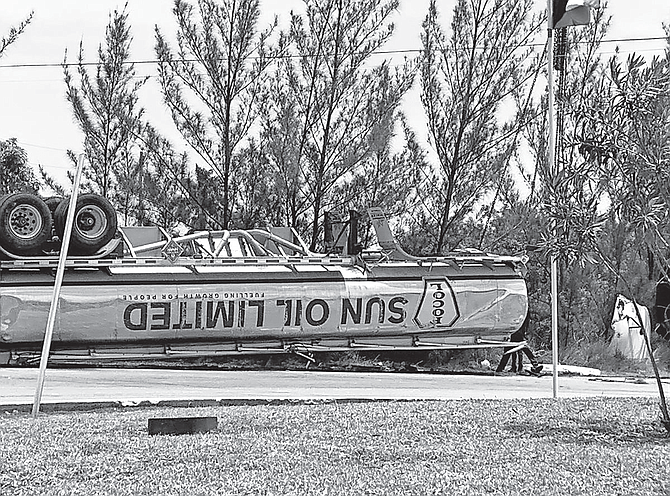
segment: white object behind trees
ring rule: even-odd
[[[633,302],[622,295],[618,295],[615,307],[611,326],[614,332],[609,348],[611,353],[615,354],[617,351],[627,358],[636,360],[645,361],[649,359],[642,329],[647,333],[647,337],[651,340],[651,320],[648,308],[642,305],[637,305],[642,321],[640,323],[640,318]]]

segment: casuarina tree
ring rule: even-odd
[[[215,180],[217,187],[210,189],[210,193],[221,192],[209,199],[210,209],[207,215],[216,219],[216,223],[223,228],[230,227],[235,200],[234,193],[237,182],[245,180],[233,166],[234,159],[255,121],[258,97],[266,74],[265,70],[270,62],[268,42],[273,26],[265,31],[259,31],[260,0],[199,0],[196,5],[183,0],[175,0],[173,11],[177,22],[177,47],[175,51],[161,30],[157,26],[155,48],[159,63],[159,78],[165,103],[169,107],[175,126],[189,145],[193,148],[204,167],[210,171],[210,187]]]
[[[67,52],[63,64],[64,78],[66,86],[66,96],[71,105],[75,119],[84,136],[83,148],[88,160],[84,172],[84,188],[106,197],[123,217],[127,225],[134,222],[143,223],[146,216],[143,186],[147,170],[146,154],[141,153],[140,144],[137,137],[141,130],[144,110],[138,104],[138,91],[146,81],[146,77],[137,79],[134,66],[130,61],[131,35],[128,14],[125,10],[114,11],[106,28],[105,42],[98,47],[98,59],[93,74],[88,71],[84,55],[83,42],[80,46],[76,66],[76,74],[72,73],[71,66],[67,61]],[[67,151],[74,165],[77,161],[75,152]]]
[[[541,26],[540,19],[531,17],[532,0],[458,0],[454,9],[450,36],[446,34],[441,22],[436,1],[431,0],[421,36],[423,50],[420,58],[421,98],[428,122],[428,136],[432,160],[424,172],[424,230],[434,233],[430,250],[439,253],[457,246],[463,236],[462,231],[468,219],[494,195],[496,189],[508,182],[509,164],[517,148],[518,128],[527,120],[529,108],[513,106],[514,95],[529,88],[538,70],[539,59],[533,56],[532,40]]]
[[[0,141],[0,195],[20,192],[37,193],[40,187],[40,184],[28,162],[26,152],[17,143],[16,139],[12,138],[5,141]]]
[[[19,36],[23,33],[25,29],[31,21],[33,16],[33,11],[28,16],[15,27],[11,27],[9,32],[6,37],[0,38],[0,59],[4,54],[4,53],[9,46],[16,41]]]
[[[286,54],[279,61],[264,109],[262,143],[277,180],[276,190],[281,193],[284,217],[290,225],[302,227],[307,233],[311,247],[315,247],[319,238],[321,217],[323,210],[342,206],[344,200],[338,193],[346,183],[365,173],[363,166],[386,141],[402,97],[411,85],[412,79],[409,66],[392,69],[387,61],[374,66],[372,57],[392,35],[394,26],[391,20],[398,6],[398,0],[305,0],[305,14],[292,13],[289,31],[282,34],[280,42]]]

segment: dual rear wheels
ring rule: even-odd
[[[54,248],[52,241],[54,237],[63,238],[69,205],[69,199],[51,198],[43,200],[38,196],[26,193],[17,193],[0,198],[0,245],[9,253],[20,256],[30,256],[43,254],[45,250],[50,250]],[[92,255],[114,238],[117,227],[116,213],[110,203],[103,197],[93,194],[83,194],[78,197],[70,242],[69,254]]]
[[[50,212],[44,201],[37,196],[25,193],[17,193],[1,197],[0,202],[0,245],[9,252],[20,255],[38,255],[42,245],[50,238],[52,221]]]
[[[108,200],[101,196],[94,194],[82,194],[77,199],[70,243],[70,253],[88,255],[95,253],[113,238],[117,229],[117,221],[116,212]],[[56,235],[62,240],[65,229],[69,206],[69,197],[60,202],[55,211],[53,221]]]

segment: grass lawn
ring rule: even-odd
[[[641,495],[670,494],[670,438],[660,425],[657,399],[601,399],[576,400],[456,401],[337,403],[189,408],[138,408],[42,414],[35,420],[25,413],[3,414],[0,425],[0,495],[62,495],[77,494],[152,495],[291,494],[300,495],[425,495],[434,494],[457,495],[499,494],[512,495]],[[150,436],[146,428],[149,417],[218,416],[218,431],[202,434],[174,436]]]

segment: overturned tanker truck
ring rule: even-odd
[[[50,360],[188,357],[205,355],[291,353],[307,356],[318,351],[452,349],[509,346],[509,336],[521,327],[528,310],[524,259],[465,250],[436,257],[414,257],[404,252],[394,240],[382,210],[374,207],[369,212],[379,243],[368,249],[356,248],[356,228],[344,226],[328,253],[312,253],[292,228],[206,231],[176,237],[157,227],[117,227],[116,213],[105,199],[92,193],[79,196],[53,336]],[[35,195],[15,194],[0,199],[0,358],[3,363],[29,363],[39,359],[58,265],[59,238],[63,235],[69,200],[43,200]]]

